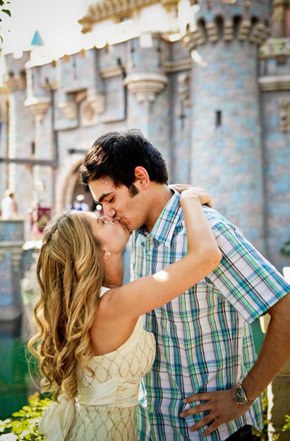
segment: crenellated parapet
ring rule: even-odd
[[[215,43],[221,40],[228,42],[235,40],[243,42],[248,42],[259,46],[270,36],[270,15],[269,2],[263,2],[255,0],[200,0],[198,1],[191,1],[192,6],[186,29],[187,31],[184,37],[184,42],[189,49],[193,50],[198,47],[207,43]]]
[[[269,35],[270,31],[269,26],[265,23],[240,17],[228,18],[224,20],[222,17],[218,16],[211,21],[206,21],[202,18],[198,21],[196,29],[192,30],[188,24],[186,35],[183,37],[183,41],[187,48],[191,51],[202,45],[209,43],[215,43],[222,40],[229,42],[235,39],[242,42],[247,42],[260,46],[265,42]]]
[[[5,88],[9,93],[13,93],[19,91],[24,91],[26,88],[27,82],[25,65],[29,59],[30,53],[28,51],[23,52],[21,57],[16,58],[13,54],[9,54],[5,56],[5,61],[6,71],[5,75],[3,79],[3,84]]]
[[[23,70],[16,74],[12,71],[8,72],[4,79],[4,86],[10,91],[8,92],[22,91],[26,89],[26,74],[25,70]]]

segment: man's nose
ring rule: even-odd
[[[103,204],[103,213],[104,215],[109,217],[113,219],[116,215],[116,211],[109,205]]]

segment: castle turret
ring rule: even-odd
[[[191,150],[191,182],[202,185],[212,194],[218,208],[243,230],[246,235],[264,253],[264,223],[263,164],[258,79],[258,48],[264,42],[268,35],[269,2],[237,0],[212,1],[208,0],[201,0],[198,7],[194,7],[194,15],[187,27],[187,33],[184,39],[194,61],[193,70],[192,95],[193,108]]]
[[[30,113],[23,105],[26,98],[26,72],[25,65],[29,59],[30,55],[30,51],[25,51],[21,58],[17,58],[12,54],[5,55],[5,66],[6,74],[4,80],[4,87],[7,93],[2,96],[2,109],[5,109],[5,123],[2,135],[5,139],[1,148],[1,157],[14,159],[17,158],[28,158],[32,155],[34,139],[33,136],[33,119]],[[32,193],[32,184],[31,173],[26,165],[11,163],[1,165],[4,173],[6,182],[2,184],[16,191],[16,196],[19,213],[27,213],[28,207],[26,205],[25,196]],[[6,189],[3,187],[2,192]]]
[[[151,141],[154,145],[158,146],[167,162],[170,162],[169,143],[170,145],[169,135],[170,131],[169,122],[169,96],[168,79],[164,71],[163,66],[164,62],[168,57],[169,46],[167,42],[162,39],[160,35],[156,35],[148,33],[130,41],[127,47],[130,53],[130,62],[128,66],[127,74],[124,79],[124,83],[128,90],[128,119],[129,127],[138,127]]]
[[[274,0],[271,23],[272,32],[270,37],[263,45],[260,50],[260,72],[259,83],[261,94],[262,122],[264,151],[267,159],[265,168],[266,196],[267,203],[266,208],[266,219],[268,251],[272,262],[280,269],[284,266],[290,266],[289,242],[290,238],[290,212],[289,208],[290,200],[290,77],[290,3],[284,0]],[[281,434],[281,439],[285,435]]]

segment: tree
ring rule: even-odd
[[[11,13],[9,8],[10,0],[0,0],[0,27],[1,25],[3,14],[9,15],[7,16],[11,17]],[[3,38],[1,34],[1,27],[0,30],[0,45],[2,44],[3,40]]]

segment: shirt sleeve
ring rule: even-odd
[[[239,230],[232,224],[220,220],[212,225],[212,229],[222,254],[222,259],[220,265],[207,277],[242,316],[246,321],[250,323],[263,314],[288,293],[290,292],[290,287],[282,276],[270,262],[260,254],[250,242],[246,240]]]

